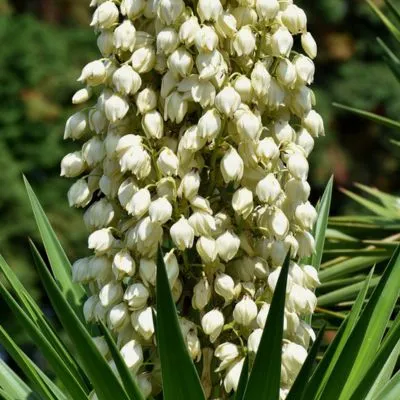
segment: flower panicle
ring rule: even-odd
[[[72,271],[74,280],[88,285],[92,294],[83,307],[87,322],[103,321],[115,332],[121,353],[146,397],[161,391],[160,363],[156,350],[153,319],[156,272],[156,255],[159,243],[170,244],[164,258],[174,300],[180,308],[187,297],[192,307],[180,317],[181,330],[190,355],[196,363],[205,357],[204,367],[209,369],[213,358],[218,362],[217,371],[203,371],[206,394],[236,391],[245,354],[256,354],[279,274],[287,252],[291,255],[284,323],[284,341],[282,351],[281,398],[285,398],[307,354],[306,349],[314,334],[302,317],[313,313],[316,306],[315,287],[319,284],[317,270],[298,261],[314,253],[315,242],[311,232],[318,214],[309,201],[308,160],[316,138],[325,134],[322,118],[314,109],[315,97],[310,87],[315,71],[313,60],[317,54],[317,45],[307,26],[307,14],[290,0],[197,0],[195,8],[182,0],[91,0],[94,10],[92,22],[101,56],[84,67],[78,81],[84,86],[73,95],[72,103],[90,105],[71,116],[66,123],[64,138],[82,142],[82,149],[66,155],[61,162],[61,175],[75,180],[67,195],[71,206],[85,209],[84,222],[89,231],[88,246],[94,255],[75,261]],[[110,356],[100,337],[95,342],[109,361]],[[212,374],[220,376],[220,385],[213,387]]]

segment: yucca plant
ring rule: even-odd
[[[396,248],[390,264],[364,308],[373,272],[366,280],[352,309],[322,359],[314,366],[324,331],[322,327],[316,339],[310,324],[317,300],[314,293],[323,251],[333,183],[331,179],[316,211],[309,201],[308,158],[317,137],[325,134],[322,119],[314,109],[315,99],[310,87],[314,76],[315,41],[307,29],[306,13],[290,1],[264,0],[211,1],[156,0],[93,0],[93,21],[102,58],[85,66],[79,79],[85,86],[72,97],[75,104],[84,104],[97,95],[97,103],[74,114],[66,123],[65,138],[86,141],[80,150],[67,155],[61,163],[61,175],[78,179],[67,194],[71,206],[86,208],[84,219],[89,232],[88,246],[94,254],[70,264],[30,186],[26,186],[52,272],[32,242],[34,261],[46,291],[72,346],[66,346],[3,259],[0,265],[11,289],[0,286],[4,299],[47,359],[57,379],[52,381],[26,356],[2,327],[0,338],[4,347],[19,365],[30,385],[25,384],[3,362],[0,386],[7,398],[96,399],[286,399],[365,399],[397,392],[396,378],[391,379],[398,354],[398,319],[390,320],[398,297],[399,252]],[[314,342],[307,357],[310,340]]]
[[[0,285],[1,294],[22,327],[26,330],[47,360],[57,379],[53,381],[40,370],[7,333],[4,327],[0,327],[0,342],[21,369],[23,376],[19,377],[4,361],[0,361],[0,394],[5,400],[44,399],[90,399],[97,398],[107,400],[124,399],[141,400],[146,389],[144,382],[138,379],[129,367],[129,359],[124,359],[117,347],[112,334],[104,324],[100,324],[101,340],[91,338],[93,327],[85,323],[82,315],[81,306],[85,296],[85,289],[71,280],[69,262],[32,189],[26,181],[28,193],[50,265],[50,271],[34,244],[30,242],[36,267],[47,294],[72,346],[67,346],[13,272],[4,259],[0,259],[0,268],[9,286]],[[322,327],[293,385],[286,395],[290,400],[347,399],[395,400],[400,397],[399,372],[393,375],[400,350],[400,319],[398,315],[391,321],[392,314],[399,295],[400,263],[400,248],[396,248],[390,261],[367,303],[366,296],[371,284],[372,271],[364,282],[351,311],[322,358],[316,362],[324,330]],[[158,253],[156,291],[157,303],[155,316],[156,334],[161,364],[163,391],[156,397],[168,400],[205,399],[200,376],[188,352],[179,323],[161,248]],[[244,357],[238,389],[231,399],[280,399],[281,374],[286,372],[281,368],[286,289],[290,262],[287,256],[279,278],[256,356],[250,352]],[[319,206],[321,213],[316,225],[317,242],[324,240],[330,198],[328,190]],[[301,354],[292,352],[292,364],[302,364]],[[321,259],[321,248],[314,259]]]

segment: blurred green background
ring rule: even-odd
[[[76,80],[83,65],[97,57],[94,32],[88,26],[90,18],[89,0],[0,0],[0,251],[23,279],[40,296],[40,289],[37,285],[27,243],[27,236],[36,237],[35,226],[22,184],[21,172],[27,176],[39,197],[71,260],[83,256],[86,251],[86,234],[80,211],[70,210],[67,205],[66,194],[70,182],[59,178],[59,162],[71,145],[62,141],[64,123],[72,111],[71,96],[79,86]],[[396,133],[334,108],[332,102],[339,102],[398,119],[400,100],[398,82],[381,58],[381,51],[376,42],[377,35],[391,43],[387,30],[362,0],[330,0],[308,1],[304,0],[295,2],[306,10],[309,18],[309,28],[319,43],[319,51],[315,89],[318,101],[318,110],[325,119],[327,136],[318,141],[312,160],[313,201],[318,198],[331,174],[335,175],[336,187],[351,187],[353,182],[361,182],[395,194],[399,191],[399,154],[391,150],[389,140]],[[332,210],[334,214],[349,212],[354,206],[336,189]],[[394,4],[400,6],[400,0]],[[375,0],[380,5],[384,2]]]

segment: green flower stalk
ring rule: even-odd
[[[287,294],[282,359],[281,398],[285,398],[305,359],[310,339],[314,339],[314,333],[302,317],[312,314],[316,306],[315,287],[319,284],[317,272],[312,266],[300,264],[299,260],[314,253],[315,245],[311,232],[318,215],[309,201],[308,157],[313,148],[315,138],[325,134],[322,119],[314,109],[315,97],[309,86],[315,77],[313,59],[317,54],[316,42],[308,31],[306,14],[290,0],[137,0],[107,1],[93,0],[91,4],[95,9],[92,22],[102,57],[84,66],[79,80],[85,86],[73,96],[73,104],[91,103],[89,107],[72,115],[66,123],[65,138],[85,142],[80,150],[65,156],[61,164],[61,175],[77,179],[68,192],[70,206],[86,208],[84,220],[90,233],[88,244],[94,255],[74,262],[73,279],[88,286],[92,294],[83,306],[87,322],[104,321],[116,335],[121,353],[146,397],[157,394],[162,388],[159,362],[154,334],[153,313],[155,304],[156,256],[159,243],[166,249],[165,262],[185,341],[194,363],[201,363],[203,387],[208,398],[222,398],[236,390],[245,355],[256,353],[284,258],[289,251],[292,258]],[[105,356],[110,357],[100,337],[95,340]]]

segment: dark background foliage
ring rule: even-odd
[[[83,65],[98,57],[94,34],[88,26],[90,15],[87,0],[0,0],[0,251],[23,279],[41,297],[41,292],[36,282],[27,243],[27,236],[36,237],[34,223],[22,184],[21,173],[26,175],[35,189],[71,260],[84,255],[86,251],[86,232],[81,219],[81,211],[69,210],[66,199],[69,182],[58,177],[60,158],[74,146],[62,141],[65,120],[72,113],[71,96],[79,86],[76,80]],[[300,0],[295,3],[304,7],[309,17],[309,27],[319,44],[316,81],[314,87],[318,101],[318,110],[325,119],[327,136],[318,141],[312,160],[311,177],[314,201],[319,197],[330,175],[335,174],[336,187],[349,187],[357,181],[394,193],[399,191],[399,155],[390,146],[389,140],[396,133],[332,107],[334,101],[397,118],[400,102],[398,83],[382,59],[375,37],[380,36],[390,41],[386,30],[363,0],[326,0],[312,1]],[[336,190],[332,209],[335,214],[349,212],[353,206]],[[1,320],[11,320],[4,310]],[[15,325],[14,334],[20,334],[19,328]],[[375,0],[381,6],[383,1]]]

